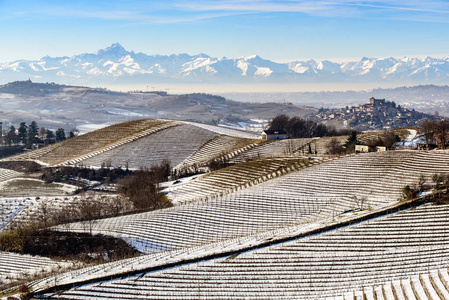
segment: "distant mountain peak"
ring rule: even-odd
[[[105,48],[93,53],[86,53],[70,57],[58,57],[54,58],[46,56],[36,61],[21,60],[13,62],[0,64],[0,82],[8,82],[16,80],[24,80],[30,78],[34,80],[53,82],[59,82],[71,85],[101,85],[112,81],[116,84],[147,84],[151,82],[160,83],[205,82],[214,84],[250,82],[295,83],[345,83],[349,82],[366,83],[396,82],[400,84],[446,84],[449,79],[449,58],[395,58],[391,57],[381,58],[374,58],[364,57],[358,60],[349,61],[342,63],[328,61],[312,60],[294,61],[286,63],[278,63],[255,55],[232,58],[224,57],[220,59],[211,57],[204,53],[193,55],[185,53],[166,55],[151,55],[127,51],[120,43],[116,42]]]
[[[130,53],[122,46],[122,45],[117,42],[108,47],[97,51],[96,55],[102,55],[109,54],[122,56]]]

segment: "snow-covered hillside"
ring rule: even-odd
[[[64,83],[93,84],[100,84],[105,82],[128,83],[131,79],[133,83],[146,82],[150,79],[159,82],[199,82],[203,83],[240,82],[244,80],[248,82],[260,81],[267,82],[298,82],[302,81],[313,82],[337,82],[354,81],[358,82],[391,81],[406,81],[412,83],[446,83],[449,76],[449,56],[442,58],[392,58],[363,58],[358,61],[352,61],[341,63],[311,60],[286,63],[279,63],[264,59],[256,55],[252,56],[236,58],[214,58],[202,53],[197,55],[180,54],[174,55],[151,55],[126,51],[118,42],[108,47],[100,50],[95,53],[88,53],[67,57],[52,57],[46,56],[36,61],[19,60],[14,62],[0,63],[0,80],[5,81],[31,79],[43,81],[52,81]]]

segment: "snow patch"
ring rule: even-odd
[[[273,72],[270,68],[266,67],[262,67],[254,66],[258,69],[257,70],[254,74],[258,76],[267,77],[269,77]]]

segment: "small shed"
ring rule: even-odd
[[[287,133],[286,131],[281,129],[282,130],[264,130],[261,135],[263,140],[279,140],[286,139],[287,137]]]
[[[363,153],[372,152],[374,151],[374,147],[366,145],[355,145],[355,152],[358,153]]]
[[[387,148],[384,146],[377,146],[359,145],[355,145],[355,152],[358,153],[378,152],[383,152],[387,151]]]

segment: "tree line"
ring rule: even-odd
[[[319,123],[296,116],[290,118],[288,115],[282,114],[272,119],[269,125],[269,130],[280,130],[282,129],[286,131],[289,138],[308,138],[315,137],[334,136],[349,135],[351,132],[351,130],[345,129],[337,130],[335,126],[331,126]]]
[[[25,122],[21,122],[17,130],[14,125],[10,126],[7,132],[4,136],[4,143],[9,146],[14,146],[21,145],[28,149],[31,149],[33,145],[47,145],[52,144],[56,142],[62,141],[66,139],[66,134],[64,128],[59,128],[55,131],[41,127],[39,128],[36,122],[32,121],[28,126]],[[74,129],[69,132],[68,138],[75,137],[80,132],[76,129]]]

